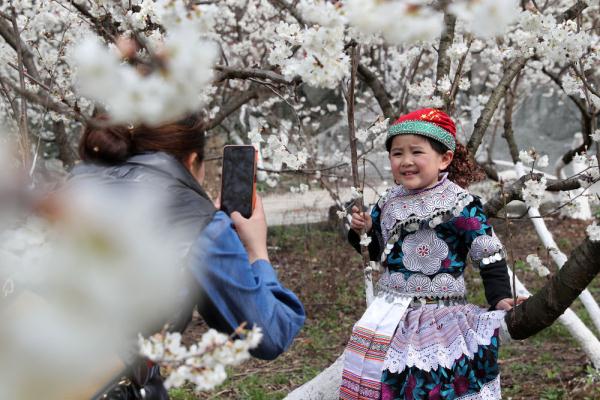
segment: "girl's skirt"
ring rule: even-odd
[[[380,399],[384,400],[451,399],[500,399],[500,380],[497,360],[499,347],[498,332],[505,315],[504,311],[488,311],[471,304],[446,305],[439,303],[422,305],[411,298],[401,297],[390,301],[378,296],[354,327],[351,338],[345,352],[344,372],[340,393],[340,399]]]

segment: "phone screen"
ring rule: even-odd
[[[221,209],[229,215],[236,210],[247,219],[252,215],[254,199],[256,167],[256,151],[254,146],[247,146],[225,146],[223,154],[221,201]]]

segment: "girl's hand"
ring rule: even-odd
[[[511,310],[514,306],[514,299],[512,298],[506,298],[501,300],[496,304],[495,309],[498,310],[503,310],[507,311]],[[528,297],[521,296],[517,296],[517,305],[523,303]]]
[[[246,219],[238,211],[231,213],[231,218],[235,226],[237,232],[248,253],[250,264],[259,259],[263,259],[269,261],[267,249],[267,225],[261,198],[257,193],[255,207],[250,218]]]
[[[352,208],[351,223],[351,227],[356,233],[361,234],[362,231],[369,232],[372,227],[372,219],[370,214],[363,212],[359,212],[358,206],[353,206]]]

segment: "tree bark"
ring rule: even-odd
[[[63,121],[54,121],[53,124],[53,130],[55,137],[55,142],[58,147],[59,154],[58,158],[62,161],[65,167],[69,167],[74,165],[78,158],[74,150],[70,144],[68,136],[66,132],[65,125]]]
[[[447,54],[448,49],[450,48],[454,40],[456,20],[456,16],[445,9],[444,14],[444,31],[441,36],[440,39],[438,51],[438,56],[436,72],[436,83],[445,76],[449,77],[451,62]],[[436,88],[434,95],[440,96],[443,94]]]
[[[551,325],[572,303],[600,271],[600,242],[592,242],[586,238],[571,254],[568,260],[560,270],[534,295],[507,313],[505,320],[510,334],[513,339],[521,340],[532,336]]]

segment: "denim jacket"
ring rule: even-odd
[[[180,232],[184,232],[182,245],[187,249],[187,265],[192,279],[183,292],[187,299],[181,303],[197,302],[199,311],[209,326],[221,331],[230,333],[245,321],[250,327],[256,325],[262,328],[263,338],[258,347],[251,352],[256,358],[273,359],[287,349],[305,321],[305,310],[296,295],[279,283],[272,265],[266,260],[258,260],[250,264],[247,253],[233,227],[230,218],[224,213],[215,209],[202,188],[182,164],[165,152],[138,154],[121,165],[109,166],[83,163],[76,166],[72,172],[71,180],[95,181],[99,184],[123,187],[127,189],[141,185],[169,196],[168,210],[169,224]],[[184,321],[189,321],[191,309],[179,310],[187,315]]]

